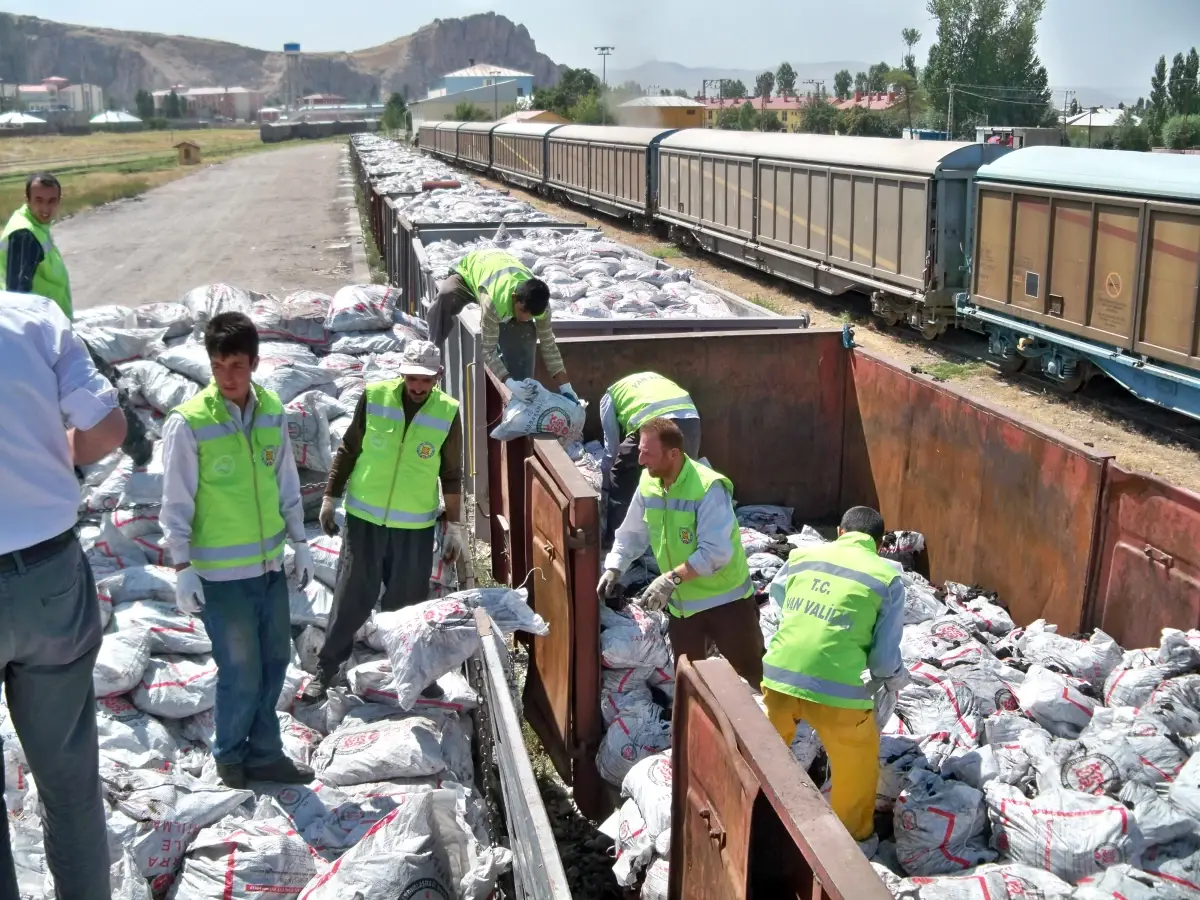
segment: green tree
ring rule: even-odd
[[[166,118],[171,119],[177,119],[182,117],[184,104],[181,103],[181,99],[175,91],[171,90],[167,95],[164,104],[164,113]]]
[[[536,89],[533,96],[533,108],[552,111],[569,118],[570,110],[587,95],[599,95],[602,88],[601,79],[588,69],[568,68],[555,86]]]
[[[686,89],[675,89],[672,93],[673,96],[684,98],[690,98],[691,95],[689,93]]]
[[[854,80],[852,75],[848,70],[844,69],[837,72],[834,77],[834,91],[835,97],[839,100],[846,100],[850,95]]]
[[[567,112],[566,117],[576,124],[597,125],[612,121],[612,117],[608,112],[603,100],[597,93],[589,93],[578,100]]]
[[[739,129],[745,131],[750,131],[757,130],[759,122],[760,114],[748,99],[741,107],[739,113]]]
[[[785,130],[784,126],[777,113],[773,110],[768,110],[760,114],[759,119],[759,129],[764,132],[781,132]]]
[[[769,100],[775,85],[775,74],[769,71],[765,71],[756,76],[754,97]]]
[[[1119,118],[1113,136],[1113,142],[1116,149],[1147,152],[1151,147],[1149,134],[1145,125],[1140,123],[1132,110],[1127,108]]]
[[[1179,115],[1168,119],[1163,126],[1162,133],[1163,144],[1168,148],[1179,150],[1194,148],[1200,146],[1200,122],[1194,117]]]
[[[1077,99],[1078,98],[1072,97],[1071,101],[1066,111],[1067,115],[1071,117],[1079,115],[1082,111]]]
[[[927,108],[923,91],[920,86],[918,79],[905,69],[895,69],[888,73],[887,77],[888,83],[895,86],[900,95],[900,104],[899,108],[903,110],[903,117],[906,127],[912,130],[915,121],[923,115]]]
[[[1177,53],[1173,59],[1167,84],[1167,91],[1170,109],[1173,115],[1183,115],[1185,111],[1185,105],[1188,95],[1188,86],[1186,82],[1186,57],[1181,53]]]
[[[778,88],[779,93],[782,97],[787,98],[794,95],[797,76],[795,71],[791,64],[786,61],[780,64],[775,74],[775,84]]]
[[[1200,55],[1194,46],[1186,58],[1184,70],[1184,114],[1189,115],[1196,111],[1196,104],[1200,75]]]
[[[913,51],[914,46],[922,40],[922,34],[918,29],[912,28],[904,28],[902,31],[902,39],[906,46],[907,51],[902,62],[902,68],[908,72],[914,79],[918,77],[915,55]]]
[[[473,103],[466,101],[457,104],[452,114],[445,115],[445,119],[453,121],[471,122],[482,121],[489,121],[493,118],[488,111]]]
[[[1146,116],[1146,126],[1152,143],[1161,140],[1162,128],[1169,116],[1169,100],[1167,88],[1167,73],[1165,56],[1160,56],[1155,68],[1151,81],[1151,87]]]
[[[504,118],[519,111],[520,109],[516,103],[508,103],[500,111],[500,118]]]
[[[734,105],[720,109],[716,118],[716,128],[723,130],[740,130],[740,109]]]
[[[738,79],[722,79],[720,87],[720,95],[721,99],[740,99],[746,97],[748,92],[744,83]]]
[[[891,118],[881,112],[870,110],[860,107],[853,107],[838,114],[837,129],[840,134],[855,136],[884,137],[900,137],[900,128]]]
[[[832,104],[821,101],[815,101],[810,103],[804,108],[800,125],[800,131],[808,133],[821,134],[833,134],[836,130],[838,118],[838,111]]]
[[[859,71],[854,77],[854,90],[857,92],[864,92],[868,90],[869,79],[867,73]]]
[[[870,67],[867,76],[867,90],[874,92],[881,92],[887,90],[887,80],[888,74],[892,71],[892,67],[886,62],[880,62]]]
[[[997,125],[1036,126],[1055,122],[1056,117],[1051,106],[1047,73],[1036,53],[1037,27],[1044,10],[1045,0],[928,0],[928,11],[937,23],[937,32],[922,77],[922,85],[928,97],[932,124],[945,125],[950,85],[995,86],[955,91],[953,99],[953,136],[969,136],[977,122],[986,121]]]
[[[147,90],[138,90],[135,96],[135,106],[138,116],[144,120],[154,117],[155,112],[153,96]]]
[[[607,95],[610,105],[615,106],[632,99],[647,95],[640,83],[631,80],[627,80],[621,84],[608,89]],[[599,93],[604,94],[603,88]]]
[[[401,93],[393,92],[388,96],[381,119],[381,124],[384,129],[390,131],[397,131],[407,129],[407,106]]]

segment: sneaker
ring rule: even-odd
[[[247,779],[245,770],[242,764],[233,764],[227,765],[217,764],[217,770],[218,778],[227,787],[237,790],[245,789],[247,785]]]
[[[313,678],[301,694],[302,699],[314,702],[324,700],[333,681],[333,677],[328,677],[320,673]]]
[[[314,770],[306,765],[297,763],[285,756],[274,762],[263,766],[245,766],[245,779],[250,780],[294,784],[306,784],[314,780],[315,776]]]

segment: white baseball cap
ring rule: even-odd
[[[405,348],[402,362],[399,369],[401,375],[418,375],[435,377],[441,374],[441,353],[437,346],[428,341],[410,341]]]

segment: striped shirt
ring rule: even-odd
[[[501,321],[492,302],[482,303],[481,329],[483,362],[496,376],[502,382],[509,378],[510,374],[501,357],[498,345]],[[548,312],[544,317],[534,319],[537,339],[548,374],[552,377],[566,370],[556,343],[550,316]]]

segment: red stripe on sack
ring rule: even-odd
[[[945,682],[936,682],[937,686],[940,687],[947,696],[956,714],[956,719],[965,732],[974,739],[977,739],[977,735],[964,720],[962,713],[957,701],[952,685]]]
[[[286,895],[299,894],[304,888],[299,886],[264,885],[247,884],[244,887],[246,893],[282,894]]]
[[[1112,684],[1105,696],[1105,705],[1107,706],[1111,705],[1111,697],[1117,686],[1120,682],[1132,669],[1124,669],[1117,677]]]
[[[153,633],[180,633],[195,634],[195,628],[194,619],[185,626],[153,626],[148,629]]]
[[[622,719],[618,717],[618,718],[613,721],[618,725],[627,736],[631,733],[628,728],[627,728]]]
[[[1156,766],[1149,760],[1142,756],[1138,756],[1139,760],[1145,765],[1161,775],[1165,780],[1170,781],[1177,775],[1180,770],[1179,766],[1171,773],[1166,772]]]
[[[235,877],[236,853],[236,846],[230,850],[225,876],[223,896],[223,900],[233,900],[233,896]]]
[[[618,687],[622,693],[628,680],[632,675],[634,670],[630,668],[626,673],[618,682]]]
[[[316,890],[326,884],[338,871],[342,862],[347,858],[343,855],[333,862],[326,872],[310,882],[301,898],[309,896]],[[363,841],[382,827],[394,820],[401,810],[401,807],[397,807],[373,825],[363,837]]]
[[[1094,712],[1087,707],[1073,700],[1069,696],[1070,687],[1064,687],[1063,692],[1062,699],[1070,703],[1090,716]]]
[[[949,852],[946,846],[953,834],[954,826],[956,820],[956,816],[949,812],[933,807],[928,807],[927,811],[931,813],[945,817],[947,820],[946,830],[941,843],[939,844],[938,848],[946,859],[965,868],[971,867],[969,861],[955,856]]]
[[[148,690],[157,688],[172,687],[185,687],[211,674],[215,674],[217,670],[215,666],[213,668],[204,670],[199,673],[184,680],[157,682],[151,684],[147,684],[143,681],[140,686]]]
[[[1151,874],[1173,883],[1175,883],[1190,888],[1190,889],[1200,891],[1200,886],[1184,879],[1161,871],[1152,871]]]

